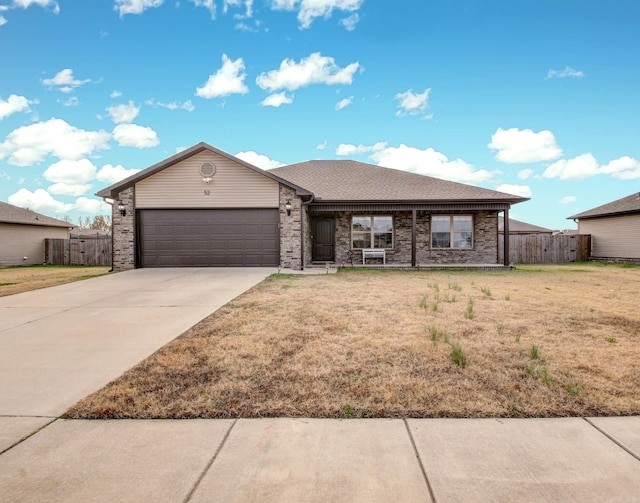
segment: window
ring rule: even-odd
[[[431,243],[432,248],[451,248],[464,249],[473,247],[473,218],[469,215],[434,215],[431,219]]]
[[[354,216],[352,219],[352,248],[356,249],[367,248],[393,248],[393,218],[390,216]]]

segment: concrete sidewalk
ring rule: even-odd
[[[530,502],[631,503],[640,501],[640,417],[582,419],[463,419],[371,420],[283,419],[112,421],[58,420],[0,456],[0,502],[230,502],[438,502]]]

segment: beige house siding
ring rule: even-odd
[[[277,208],[279,204],[279,183],[227,158],[212,152],[206,151],[195,155],[142,180],[135,185],[135,205],[136,209],[151,208]],[[204,162],[212,162],[216,167],[216,172],[209,184],[203,183],[200,168]]]
[[[0,267],[20,265],[28,265],[43,264],[45,261],[45,238],[57,238],[64,239],[69,237],[69,229],[64,227],[55,227],[32,225],[0,223]]]
[[[597,258],[627,258],[640,259],[640,214],[583,219],[579,219],[579,234],[591,234],[591,256]]]

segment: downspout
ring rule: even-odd
[[[304,254],[305,246],[305,234],[304,229],[305,229],[304,225],[305,219],[305,206],[307,206],[307,211],[306,213],[308,217],[308,206],[314,199],[314,195],[312,194],[307,202],[302,201],[301,214],[301,270],[304,270],[305,266],[305,252]]]

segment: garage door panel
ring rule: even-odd
[[[144,267],[183,267],[242,266],[277,266],[279,259],[278,223],[279,217],[277,209],[191,210],[146,210],[138,210],[138,230],[139,266]]]

